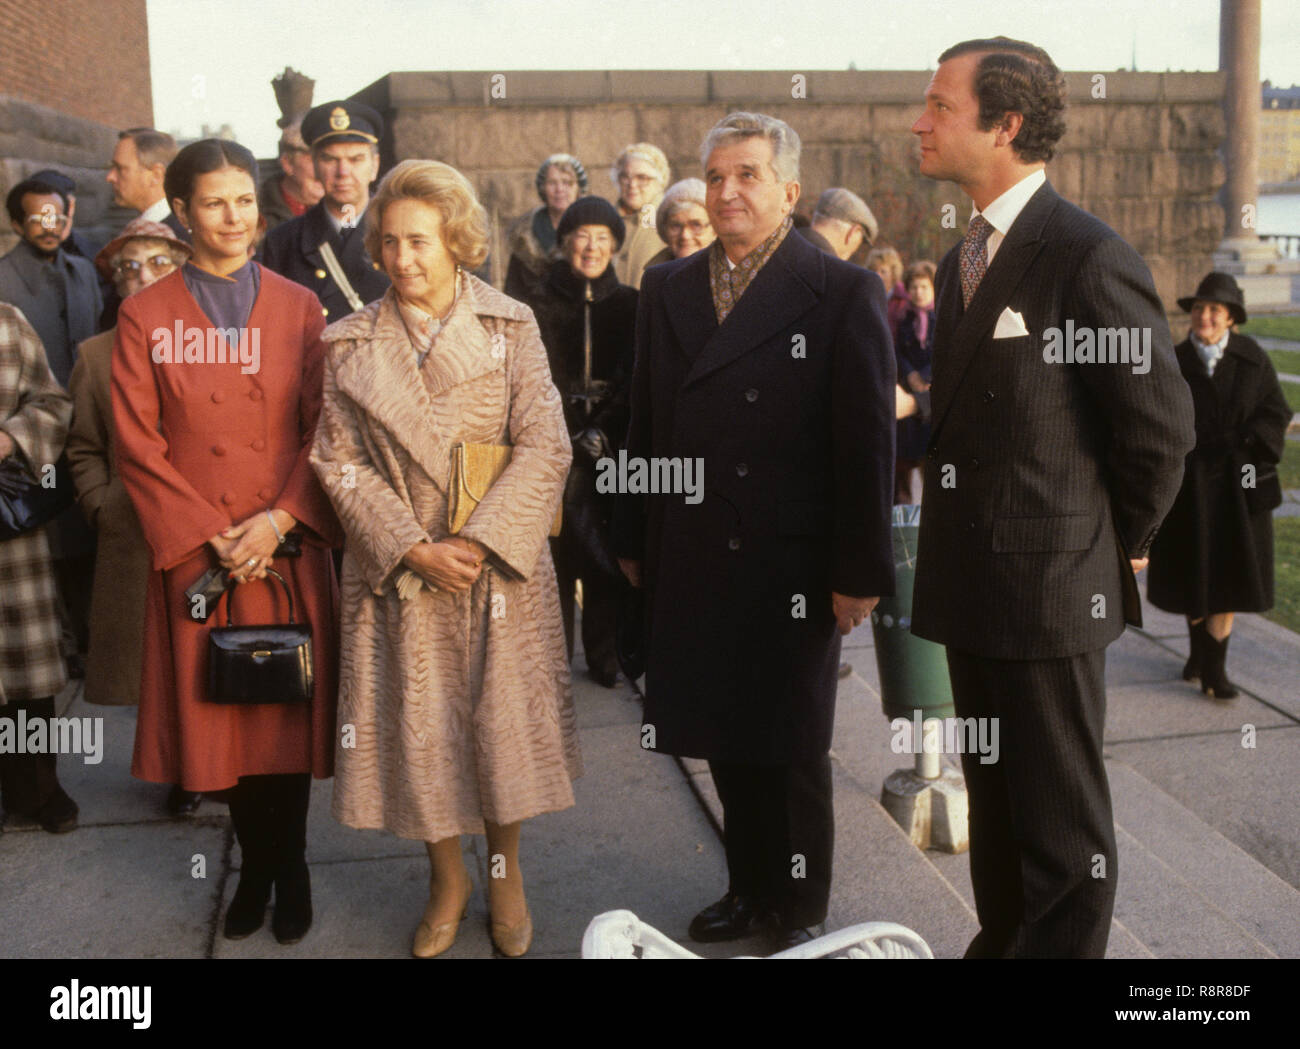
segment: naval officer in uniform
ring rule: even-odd
[[[302,120],[302,135],[312,152],[316,177],[325,188],[324,198],[301,215],[272,229],[262,246],[262,262],[270,269],[312,290],[321,302],[327,323],[333,323],[383,295],[391,282],[366,250],[360,226],[379,167],[378,141],[383,131],[382,117],[369,106],[349,101],[333,101],[313,108]]]

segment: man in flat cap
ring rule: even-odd
[[[278,226],[267,235],[262,247],[262,261],[268,268],[312,290],[320,300],[327,323],[332,323],[380,297],[391,284],[377,261],[372,260],[366,251],[360,226],[379,167],[378,141],[383,131],[382,117],[367,105],[349,101],[331,101],[311,109],[302,120],[302,137],[311,149],[316,178],[324,188],[324,197],[300,216]]]
[[[810,226],[801,230],[804,237],[819,248],[845,261],[850,260],[863,244],[870,246],[878,232],[877,220],[865,202],[850,190],[840,187],[832,187],[822,192],[814,210]]]

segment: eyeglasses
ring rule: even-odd
[[[65,215],[57,214],[51,211],[40,214],[26,215],[25,223],[28,228],[43,228],[49,230],[60,230],[68,224],[69,218]]]
[[[697,219],[686,221],[676,220],[670,219],[665,226],[666,230],[670,233],[679,234],[683,232],[688,231],[698,235],[709,227],[709,223],[704,222]]]
[[[658,181],[655,176],[643,174],[631,175],[624,173],[620,173],[617,180],[621,183],[630,183],[638,185],[646,185]]]
[[[164,255],[156,255],[143,261],[128,259],[119,260],[113,267],[114,275],[120,277],[125,275],[138,276],[145,264],[155,271],[174,268],[176,264],[170,256]]]

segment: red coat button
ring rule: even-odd
[[[260,452],[265,450],[266,444],[264,440],[259,438],[251,442],[251,448],[255,451]]]
[[[222,503],[226,505],[233,505],[235,498],[232,493],[227,492],[222,494],[221,499]]]
[[[257,388],[253,388],[249,393],[250,398],[254,401],[259,401],[262,399],[263,395],[262,391]]]
[[[227,397],[223,390],[213,390],[210,396],[213,403],[223,403]]]
[[[211,450],[214,455],[219,457],[226,455],[226,448],[222,445],[218,444],[212,446]]]

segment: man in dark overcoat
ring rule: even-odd
[[[320,301],[327,323],[335,322],[382,296],[391,284],[379,261],[371,259],[364,245],[363,218],[370,199],[370,187],[379,172],[378,142],[383,132],[382,118],[372,107],[349,101],[332,101],[313,108],[302,120],[301,135],[311,149],[317,179],[324,188],[324,197],[299,216],[277,226],[268,233],[261,247],[261,261],[270,269],[312,290]]]
[[[1184,456],[1193,444],[1192,408],[1149,271],[1137,253],[1106,225],[1060,197],[1046,180],[1043,168],[1064,130],[1064,78],[1044,50],[999,37],[959,44],[945,52],[926,92],[926,110],[911,128],[921,141],[921,174],[956,182],[974,204],[969,233],[944,257],[938,271],[931,410],[912,620],[913,634],[945,645],[957,715],[994,721],[1002,739],[998,761],[962,753],[970,809],[971,875],[981,929],[966,951],[972,957],[1101,957],[1107,944],[1117,875],[1114,830],[1103,753],[1105,647],[1130,623],[1141,623],[1135,576],[1179,487]]]
[[[774,925],[779,946],[802,942],[818,934],[829,900],[833,835],[829,753],[841,636],[860,623],[894,584],[889,528],[892,489],[895,369],[880,282],[872,273],[828,256],[791,231],[798,191],[799,138],[789,126],[763,114],[733,113],[711,130],[702,147],[707,209],[719,238],[709,250],[646,270],[641,287],[626,480],[616,517],[616,546],[630,580],[647,588],[648,660],[642,746],[664,753],[708,759],[722,805],[730,885],[726,896],[697,915],[689,931],[697,941],[728,941]],[[651,472],[650,494],[640,495],[633,474],[639,462]],[[703,484],[675,484],[692,468]]]

